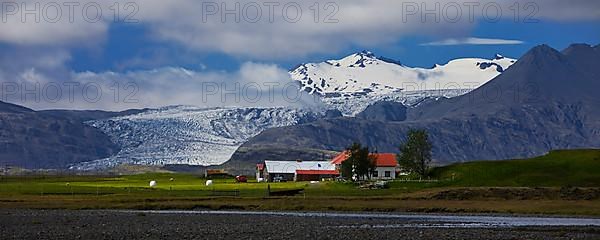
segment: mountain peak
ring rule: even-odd
[[[374,58],[372,59],[376,58],[376,55],[372,52],[367,50],[363,50],[363,51],[356,53],[355,55],[361,56],[367,58]]]
[[[497,53],[496,55],[495,53],[494,59],[497,60],[501,60],[505,58],[503,55]]]
[[[527,64],[534,63],[538,64],[538,65],[542,62],[547,62],[551,61],[556,62],[563,62],[564,55],[560,52],[553,48],[545,44],[539,45],[533,48],[526,53],[517,63]]]
[[[569,46],[569,47],[562,51],[562,53],[565,57],[571,61],[574,66],[587,69],[587,71],[595,72],[600,75],[600,71],[598,71],[597,65],[600,60],[600,52],[589,44],[573,44]]]
[[[587,44],[573,44],[568,47],[569,48],[564,49],[561,53],[565,55],[582,54],[594,54],[595,50],[591,45]]]
[[[569,47],[562,51],[563,54],[567,55],[572,52],[589,51],[594,51],[594,49],[591,45],[582,43],[579,43],[575,44],[571,44]]]
[[[542,44],[537,46],[536,46],[531,49],[528,53],[560,53],[555,49],[546,44]]]

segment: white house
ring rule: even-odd
[[[390,153],[374,153],[370,155],[375,157],[376,161],[376,169],[371,173],[371,178],[377,180],[391,180],[396,179],[396,170],[398,164],[396,158],[396,154]],[[332,159],[331,163],[335,165],[338,170],[342,163],[342,162],[346,161],[349,156],[347,152],[343,152],[338,155]]]

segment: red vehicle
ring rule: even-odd
[[[248,180],[246,176],[236,176],[235,178],[238,183],[246,183]]]

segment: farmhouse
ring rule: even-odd
[[[340,175],[336,168],[332,163],[325,161],[270,161],[268,160],[263,163],[257,164],[256,173],[257,179],[263,179],[268,182],[279,181],[318,181],[327,178],[334,178]]]
[[[371,177],[372,179],[383,180],[391,180],[396,178],[397,162],[396,158],[396,154],[390,153],[373,153],[369,155],[376,157],[376,169],[372,172]],[[331,162],[335,166],[338,171],[341,166],[342,162],[346,161],[349,156],[347,152],[343,152],[333,158]]]

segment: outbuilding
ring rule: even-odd
[[[339,176],[339,172],[336,170],[296,170],[296,175],[295,180],[298,181],[320,181],[324,179],[333,179]]]
[[[268,160],[261,164],[257,164],[257,176],[269,182],[280,181],[318,181],[325,178],[334,178],[340,175],[336,168],[332,163],[325,161],[274,161]]]

